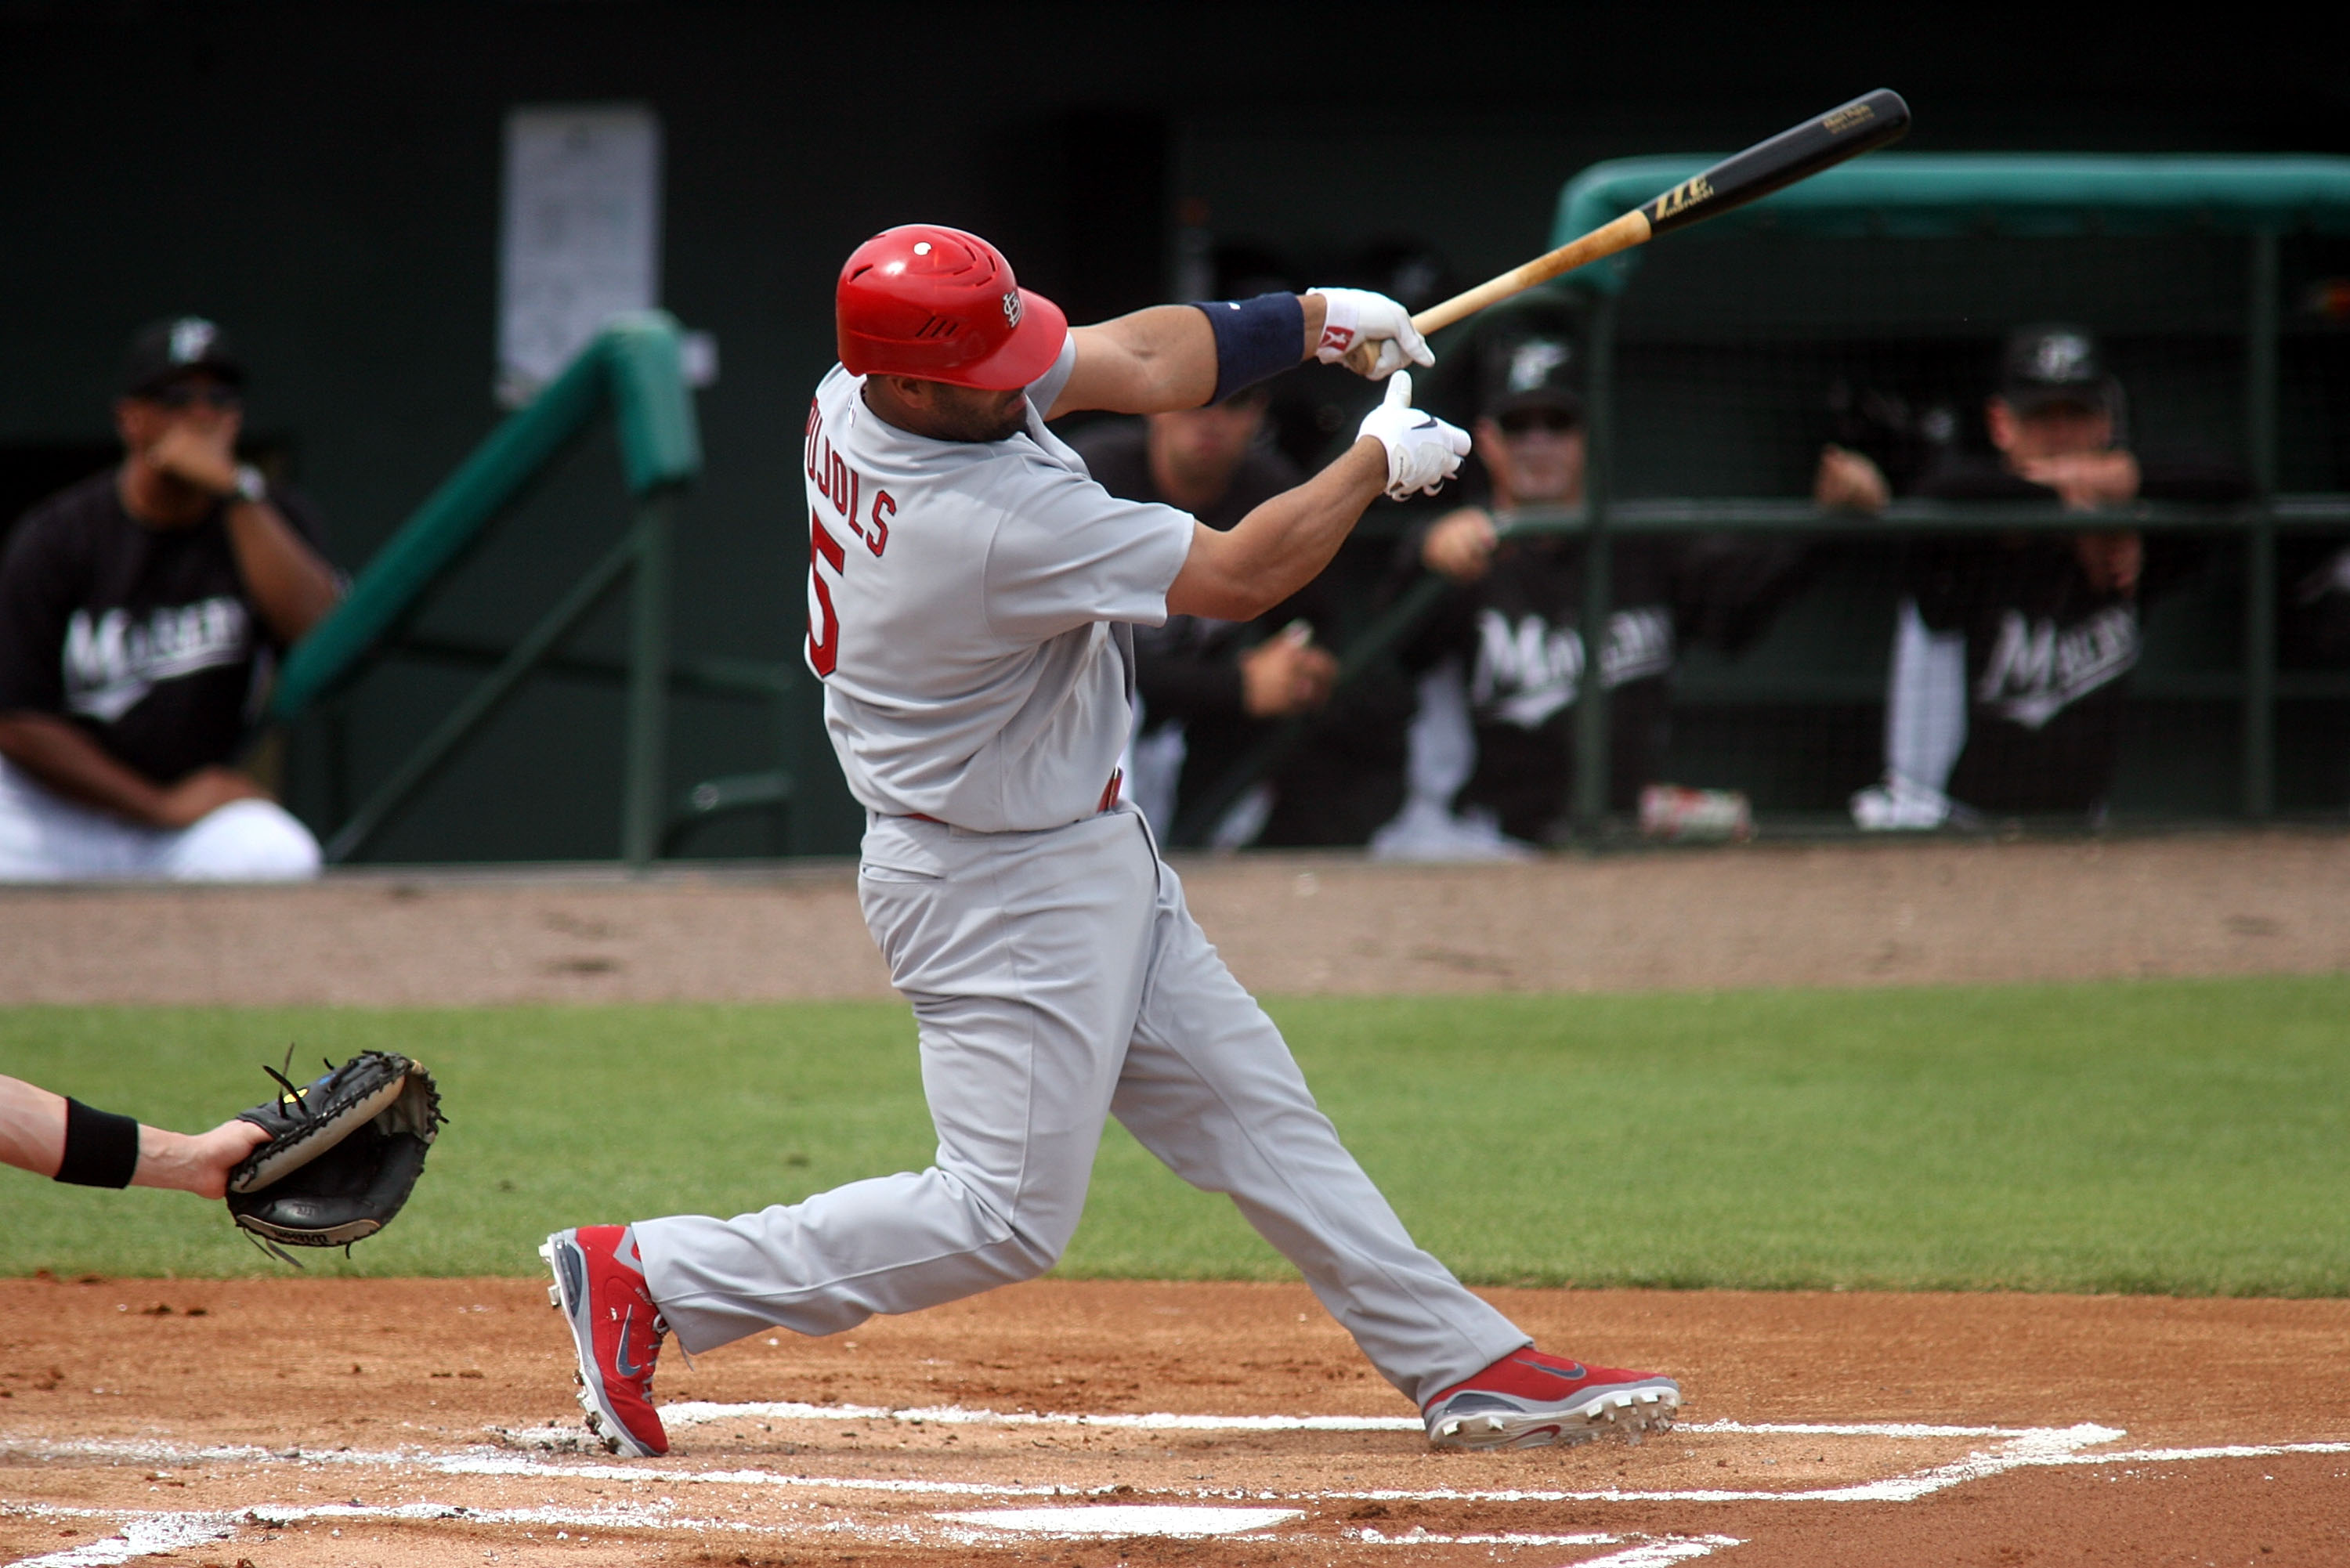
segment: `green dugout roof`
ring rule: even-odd
[[[1829,171],[1692,230],[1705,234],[1768,231],[1813,236],[1936,238],[1991,235],[2061,237],[2099,234],[2289,232],[2350,233],[2350,158],[2320,156],[2206,155],[2178,156],[2004,154],[1934,155],[1878,152]],[[1611,220],[1719,161],[1719,154],[1617,159],[1583,170],[1561,192],[1551,244],[1559,245]],[[1614,292],[1627,282],[1637,250],[1566,275],[1577,284]]]

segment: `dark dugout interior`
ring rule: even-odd
[[[513,105],[629,100],[657,109],[665,135],[663,305],[718,340],[722,376],[699,400],[709,467],[679,535],[676,618],[682,651],[796,659],[804,548],[797,437],[807,394],[830,362],[829,287],[840,256],[876,228],[918,217],[979,229],[1001,244],[1027,282],[1091,320],[1169,296],[1193,234],[1259,243],[1311,269],[1385,237],[1427,244],[1461,280],[1484,275],[1543,247],[1559,184],[1604,157],[1733,147],[1872,86],[1898,87],[1916,109],[1912,151],[2348,151],[2350,93],[2327,50],[2113,22],[2087,8],[1922,14],[1898,8],[994,5],[825,8],[590,0],[390,5],[6,0],[0,17],[11,89],[1,103],[0,495],[9,508],[104,456],[116,356],[138,322],[192,309],[228,324],[253,360],[252,431],[324,509],[337,561],[355,567],[491,426],[502,119]],[[376,847],[380,859],[550,859],[611,856],[619,778],[617,690],[540,680]],[[508,639],[617,532],[622,511],[608,451],[584,448],[431,614],[437,631]],[[306,729],[287,757],[290,801],[316,823],[395,759],[471,677],[421,667],[380,673],[334,737]],[[803,684],[793,722],[802,788],[785,846],[794,853],[843,853],[858,829]],[[672,781],[767,765],[773,746],[737,707],[688,700],[677,711]],[[700,853],[759,853],[762,829],[742,823],[695,841]],[[625,634],[614,616],[585,639],[617,651]]]

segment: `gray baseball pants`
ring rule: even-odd
[[[816,1335],[850,1329],[875,1313],[903,1314],[1045,1273],[1075,1233],[1107,1112],[1190,1184],[1231,1195],[1245,1218],[1294,1264],[1382,1375],[1418,1404],[1531,1341],[1417,1245],[1317,1107],[1277,1029],[1233,978],[1186,909],[1179,878],[1159,858],[1139,813],[1123,807],[1058,830],[982,835],[910,818],[877,818],[866,834],[858,889],[866,919],[918,1020],[922,1081],[940,1141],[931,1168],[868,1179],[728,1220],[688,1215],[635,1224],[650,1293],[687,1350],[705,1350],[775,1324]]]

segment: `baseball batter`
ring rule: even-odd
[[[1338,289],[1151,309],[1075,331],[983,239],[953,229],[917,224],[884,232],[849,256],[836,291],[839,364],[819,384],[806,423],[808,664],[824,684],[827,724],[851,790],[868,811],[858,877],[862,912],[918,1022],[923,1083],[940,1141],[931,1168],[874,1179],[733,1220],[684,1216],[557,1231],[542,1251],[576,1344],[587,1423],[617,1453],[667,1451],[650,1383],[664,1334],[698,1352],[775,1325],[820,1335],[1039,1275],[1052,1267],[1076,1230],[1106,1114],[1193,1185],[1222,1193],[1295,1264],[1382,1375],[1421,1407],[1435,1444],[1523,1447],[1669,1424],[1680,1396],[1670,1379],[1553,1358],[1417,1246],[1319,1111],[1281,1036],[1207,943],[1140,814],[1118,798],[1133,687],[1132,629],[1180,613],[1240,621],[1263,614],[1319,573],[1375,496],[1436,490],[1469,451],[1465,433],[1410,407],[1407,364],[1432,362],[1402,307],[1381,296]],[[1139,413],[1203,405],[1314,356],[1336,361],[1360,340],[1390,389],[1342,458],[1221,533],[1169,506],[1111,497],[1046,422],[1082,409]]]

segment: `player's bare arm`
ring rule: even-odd
[[[1383,296],[1357,289],[1320,288],[1295,296],[1272,295],[1250,300],[1156,306],[1068,333],[1076,347],[1076,366],[1046,419],[1087,410],[1144,415],[1201,407],[1274,372],[1312,358],[1341,363],[1353,348],[1368,350],[1351,369],[1368,363],[1367,379],[1383,379],[1406,365],[1430,366],[1434,358],[1401,306]]]
[[[1251,620],[1288,598],[1323,571],[1368,505],[1386,487],[1388,464],[1385,447],[1367,436],[1305,483],[1265,502],[1224,533],[1197,524],[1191,550],[1167,597],[1169,612],[1232,621]]]
[[[195,399],[175,406],[141,399],[125,399],[117,407],[117,424],[128,453],[120,482],[124,506],[144,524],[162,530],[193,525],[221,505],[237,568],[263,621],[281,642],[296,641],[335,607],[341,595],[341,583],[331,566],[308,545],[269,499],[265,482],[256,470],[237,462],[234,447],[242,415],[234,403]],[[192,378],[200,389],[218,386],[211,378]]]
[[[222,805],[239,799],[267,798],[266,792],[250,777],[225,767],[204,767],[171,784],[158,784],[114,758],[73,722],[46,712],[18,711],[0,715],[0,754],[58,794],[143,826],[169,829],[188,827]]]
[[[1466,432],[1410,407],[1411,381],[1408,373],[1392,376],[1387,399],[1365,419],[1357,442],[1310,481],[1262,504],[1224,533],[1196,524],[1191,549],[1167,596],[1169,612],[1230,620],[1253,619],[1303,587],[1326,566],[1369,504],[1382,493],[1400,498],[1415,492],[1433,493],[1456,472],[1471,443]]]
[[[66,1097],[20,1080],[0,1075],[0,1161],[39,1175],[98,1185],[133,1185],[189,1191],[211,1199],[224,1197],[229,1171],[268,1136],[260,1127],[237,1118],[202,1134],[189,1135],[147,1126],[83,1106],[77,1116]]]
[[[1101,324],[1070,330],[1076,346],[1076,366],[1047,419],[1084,410],[1144,414],[1201,407],[1211,400],[1218,380],[1216,337],[1205,312],[1188,305],[1149,307]],[[1298,296],[1303,326],[1297,356],[1300,362],[1312,356],[1326,319],[1326,301],[1315,291]]]
[[[276,509],[264,503],[239,501],[230,504],[225,518],[239,571],[265,622],[281,641],[290,643],[302,638],[337,606],[344,589],[333,568],[308,545]]]

